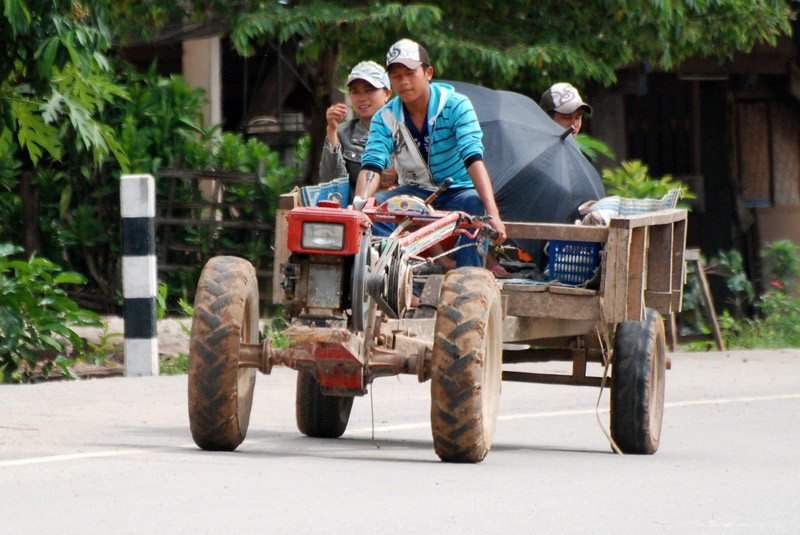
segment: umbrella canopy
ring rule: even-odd
[[[484,161],[491,178],[496,201],[502,220],[507,221],[567,223],[578,217],[577,208],[584,202],[605,197],[605,190],[600,177],[589,161],[584,157],[571,135],[565,135],[564,129],[556,123],[530,98],[517,93],[494,90],[462,82],[446,82],[454,87],[456,91],[470,98],[483,131]],[[543,241],[514,239],[514,243],[531,256],[539,265],[543,265]]]

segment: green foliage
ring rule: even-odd
[[[724,279],[728,289],[732,296],[730,304],[734,306],[735,314],[740,318],[744,313],[745,307],[750,304],[755,300],[755,288],[747,276],[745,271],[743,258],[740,252],[736,250],[722,251],[717,255],[708,266],[709,274],[721,275]]]
[[[87,280],[77,273],[62,271],[60,267],[45,258],[31,257],[26,261],[15,257],[22,251],[18,246],[5,243],[0,245],[0,382],[29,382],[45,378],[54,371],[71,378],[71,373],[67,367],[71,361],[65,353],[63,339],[69,340],[75,348],[82,348],[82,340],[68,325],[100,325],[96,314],[79,308],[67,295],[64,287],[84,284]],[[43,358],[43,350],[51,352],[53,357]]]
[[[96,116],[104,107],[125,95],[110,79],[110,65],[105,53],[111,45],[111,34],[105,22],[107,11],[102,1],[75,2],[63,0],[5,0],[3,13],[0,17],[0,41],[4,43],[0,66],[0,155],[21,148],[34,166],[44,159],[60,161],[66,153],[77,149],[90,151],[97,162],[111,153],[124,167],[126,159],[108,126],[97,120]]]
[[[288,336],[282,334],[282,332],[289,327],[289,323],[284,318],[282,314],[282,309],[278,307],[275,314],[270,319],[270,321],[265,323],[264,328],[263,337],[272,338],[274,342],[275,347],[280,348],[286,348],[289,346],[290,340]]]
[[[86,343],[89,347],[83,349],[80,353],[80,359],[85,362],[100,366],[105,365],[110,361],[109,357],[118,353],[118,349],[111,341],[112,338],[119,338],[124,336],[123,333],[109,332],[108,322],[102,322],[103,332],[98,335],[98,344],[87,339]]]
[[[718,319],[721,332],[728,348],[765,348],[800,347],[800,290],[792,290],[789,281],[800,272],[800,257],[797,247],[784,239],[767,245],[761,254],[767,261],[766,269],[770,282],[763,295],[756,297],[753,285],[745,275],[741,254],[737,251],[723,252],[709,264],[710,273],[724,276],[733,297],[730,303],[734,306],[734,314],[725,309]],[[710,343],[691,344],[687,349],[694,350],[708,349]],[[752,303],[755,313],[751,318],[744,315],[745,305]],[[684,299],[684,311],[696,309],[698,305]],[[701,324],[698,330],[706,334],[711,331],[706,322]],[[692,295],[687,291],[686,297]]]
[[[788,291],[793,285],[796,285],[798,276],[800,276],[800,263],[798,251],[798,247],[788,240],[778,240],[768,244],[766,248],[761,251],[761,257],[765,260],[766,268],[773,278],[771,284],[779,288],[784,291]]]
[[[157,319],[162,319],[165,317],[167,309],[167,305],[168,285],[162,282],[159,282],[158,285],[156,297],[156,309]]]
[[[687,186],[678,181],[673,179],[671,175],[665,175],[660,179],[650,178],[648,166],[638,160],[622,161],[620,167],[613,169],[604,169],[601,174],[608,195],[616,195],[624,197],[641,199],[646,198],[661,198],[671,190],[681,188],[683,198],[697,198],[689,191]]]
[[[617,159],[614,153],[606,143],[596,138],[592,137],[587,134],[580,133],[575,139],[581,151],[589,160],[596,161],[600,155],[604,156],[612,160]]]
[[[260,223],[266,228],[258,232],[214,225],[210,218],[208,225],[186,226],[172,231],[172,239],[199,246],[203,258],[207,258],[215,248],[222,248],[226,253],[248,259],[258,269],[269,255],[270,246],[273,241],[272,233],[279,196],[293,188],[301,169],[282,164],[278,153],[256,139],[244,140],[240,134],[225,133],[213,139],[213,145],[206,155],[205,168],[211,169],[258,173],[260,177],[257,183],[250,182],[228,183],[222,192],[224,205],[237,205],[235,216],[236,220]],[[203,262],[198,262],[196,253],[186,252],[182,258],[179,252],[173,252],[171,258],[174,263],[197,266],[194,272],[181,272],[168,274],[163,287],[159,288],[158,309],[164,314],[182,309],[179,299],[185,299],[195,287]],[[191,181],[179,181],[175,193],[176,199],[196,203],[202,202],[201,194]],[[297,161],[302,161],[307,154],[308,140],[307,135],[299,141],[296,155]],[[255,208],[242,206],[257,201]]]
[[[189,361],[188,355],[181,353],[176,356],[162,356],[159,360],[159,375],[183,375],[188,373]]]
[[[800,298],[796,296],[789,296],[781,291],[769,291],[759,298],[757,305],[759,315],[754,318],[746,318],[736,321],[727,312],[720,320],[720,327],[728,348],[733,349],[800,347]]]
[[[211,152],[205,147],[219,126],[208,126],[204,124],[202,108],[206,103],[203,89],[191,88],[182,76],[176,75],[164,78],[156,74],[156,67],[154,63],[146,73],[138,73],[128,66],[120,67],[129,99],[121,113],[109,118],[109,122],[121,131],[121,145],[129,156],[131,172],[156,174],[159,167],[171,167],[179,165],[198,168],[211,168]]]

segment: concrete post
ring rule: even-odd
[[[158,375],[159,367],[156,317],[157,274],[155,250],[155,187],[153,175],[145,174],[121,176],[120,198],[123,238],[123,253],[122,270],[124,305],[124,333],[125,375],[130,376],[147,376]]]

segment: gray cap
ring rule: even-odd
[[[346,85],[349,86],[352,81],[359,79],[366,81],[374,87],[379,88],[390,89],[390,84],[388,76],[384,68],[374,61],[365,61],[358,64],[353,68],[348,76]]]
[[[555,83],[542,94],[539,104],[543,111],[548,112],[553,111],[564,114],[571,114],[580,108],[588,113],[592,113],[592,108],[582,100],[578,91],[575,87],[568,83]]]

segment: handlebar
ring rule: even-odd
[[[499,235],[498,231],[492,226],[488,224],[484,224],[481,229],[481,233],[484,233],[489,239],[493,241],[497,239]],[[492,219],[492,216],[486,216],[481,220],[485,222]]]

